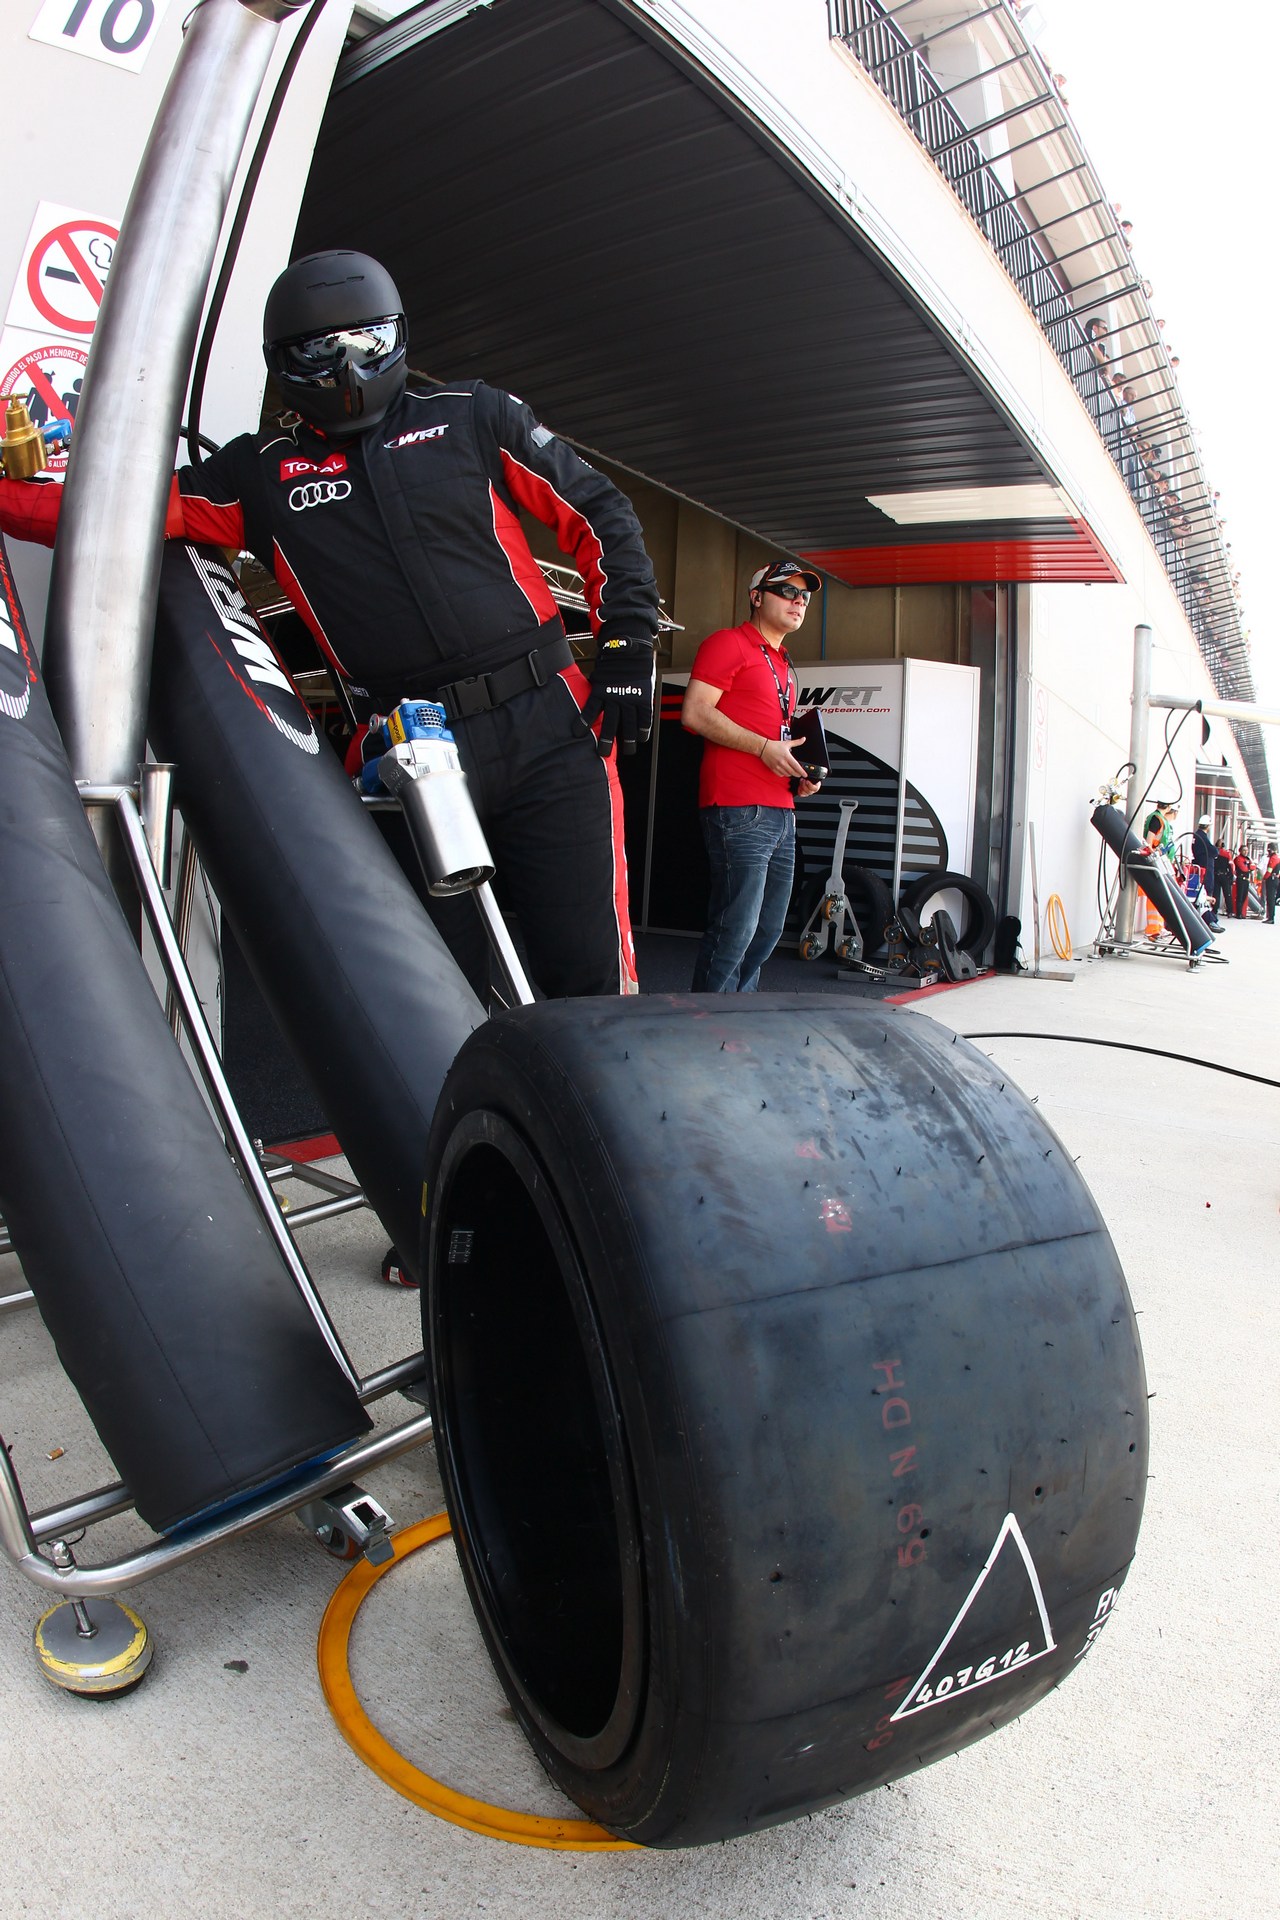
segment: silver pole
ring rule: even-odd
[[[206,289],[238,162],[280,23],[305,0],[203,0],[192,16],[135,181],[97,323],[76,422],[51,577],[44,661],[48,689],[75,778],[96,785],[128,784],[141,760],[163,527],[184,396]],[[111,833],[101,815],[91,815],[104,847]]]
[[[170,886],[173,814],[172,791],[174,764],[147,760],[139,766],[139,806],[149,851],[161,888],[167,891]]]
[[[209,1548],[294,1511],[298,1507],[427,1442],[432,1436],[432,1420],[425,1412],[392,1429],[382,1428],[319,1466],[311,1466],[274,1491],[260,1493],[182,1529],[179,1533],[98,1567],[59,1568],[37,1551],[37,1542],[6,1447],[0,1444],[0,1548],[30,1580],[42,1587],[73,1598],[115,1593],[186,1561]]]
[[[358,1390],[359,1379],[289,1231],[235,1103],[192,980],[181,953],[158,879],[152,868],[142,823],[131,791],[91,789],[87,797],[100,803],[110,797],[130,858],[133,876],[163,966],[178,996],[186,1031],[242,1179],[257,1201],[265,1225],[334,1358],[352,1386]]]
[[[534,995],[510,937],[491,885],[486,881],[474,888],[474,896],[495,958],[504,977],[504,983],[511,998],[511,1004],[530,1005],[534,1003]]]
[[[1265,707],[1249,703],[1225,700],[1202,700],[1179,696],[1153,694],[1148,696],[1148,704],[1154,708],[1198,711],[1207,715],[1224,717],[1246,723],[1280,726],[1280,708]]]
[[[1132,820],[1140,804],[1146,785],[1147,740],[1152,658],[1152,628],[1141,623],[1134,628],[1134,668],[1129,759],[1134,769],[1127,786],[1126,817]],[[1139,891],[1134,880],[1127,879],[1120,893],[1116,917],[1116,942],[1124,943],[1132,940]]]

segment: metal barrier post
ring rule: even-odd
[[[95,331],[74,434],[51,579],[44,659],[46,681],[74,777],[98,786],[130,785],[142,753],[161,546],[183,399],[212,262],[238,162],[280,24],[303,0],[203,0],[191,19],[136,178]],[[104,852],[115,838],[101,808],[90,813]]]
[[[1128,785],[1125,817],[1131,821],[1141,804],[1146,784],[1147,739],[1152,657],[1152,628],[1140,623],[1134,629],[1134,668],[1129,759],[1133,769]],[[1116,939],[1121,946],[1132,941],[1139,889],[1132,879],[1126,878],[1118,902],[1116,918]]]

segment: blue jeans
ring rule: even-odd
[[[781,936],[791,893],[795,850],[795,817],[793,809],[754,805],[702,808],[701,821],[711,873],[711,889],[706,930],[698,954],[692,985],[695,992],[750,992],[758,989],[760,970]]]

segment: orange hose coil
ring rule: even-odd
[[[450,1534],[448,1514],[438,1513],[397,1534],[392,1540],[393,1556],[376,1567],[361,1559],[337,1587],[322,1618],[317,1649],[317,1661],[322,1692],[340,1731],[357,1755],[393,1790],[442,1819],[486,1836],[518,1844],[562,1850],[593,1852],[635,1850],[634,1843],[618,1838],[593,1822],[524,1814],[472,1798],[425,1774],[395,1750],[374,1725],[358,1699],[350,1673],[349,1641],[359,1607],[378,1580],[412,1553]]]
[[[1046,925],[1055,955],[1063,961],[1072,959],[1072,948],[1069,930],[1062,899],[1055,893],[1050,896],[1046,906]]]

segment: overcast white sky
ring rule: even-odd
[[[1135,224],[1131,242],[1140,270],[1152,283],[1154,312],[1166,320],[1165,339],[1178,357],[1182,396],[1200,441],[1210,484],[1219,490],[1234,564],[1240,568],[1258,699],[1280,706],[1280,558],[1276,533],[1280,428],[1275,327],[1280,237],[1275,216],[1275,185],[1280,157],[1280,0],[1226,0],[1194,5],[1188,0],[1037,0],[1046,24],[1038,49],[1063,78],[1070,111],[1108,195]],[[1280,772],[1280,732],[1267,731],[1274,785]]]

